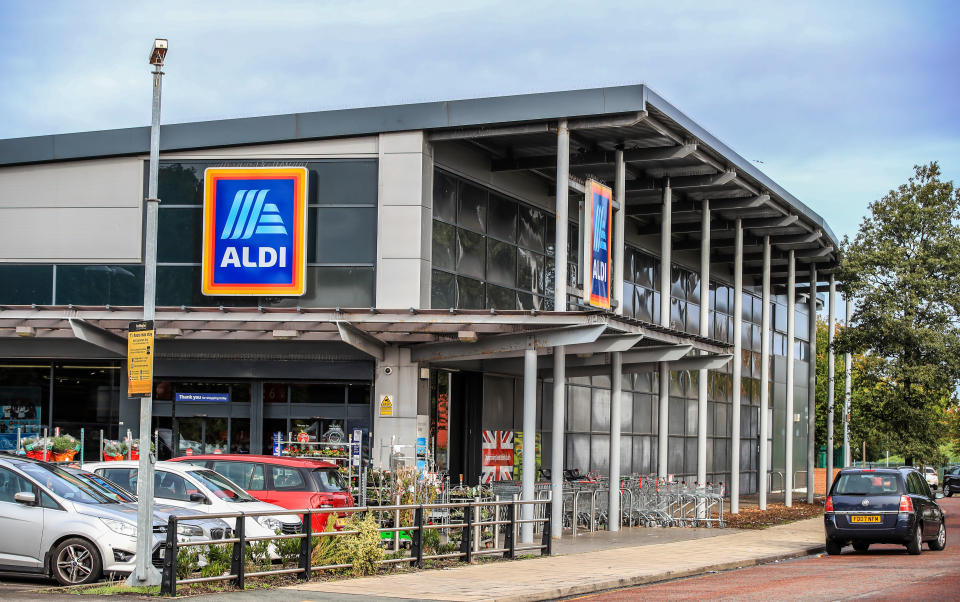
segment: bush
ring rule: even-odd
[[[195,547],[183,548],[178,550],[177,563],[177,579],[181,580],[189,578],[192,574],[199,570],[199,550]]]
[[[283,564],[297,563],[299,560],[299,556],[303,540],[291,538],[277,540],[275,544],[277,553],[280,557]],[[277,535],[282,534],[278,530]]]
[[[384,551],[381,546],[378,525],[372,513],[358,514],[353,514],[344,529],[348,531],[359,531],[359,533],[347,535],[332,535],[315,538],[311,562],[315,565],[352,565],[351,569],[341,570],[337,572],[348,572],[355,576],[371,575],[378,571],[379,563],[384,557]]]

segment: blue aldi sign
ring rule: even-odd
[[[593,180],[587,180],[585,184],[585,206],[583,247],[584,251],[584,291],[583,301],[588,305],[606,309],[610,309],[611,285],[610,277],[612,260],[610,248],[611,237],[612,193],[610,188]]]
[[[202,288],[204,295],[300,296],[305,293],[307,170],[301,167],[283,168],[209,168],[205,170]]]

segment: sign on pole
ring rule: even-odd
[[[154,321],[141,320],[129,323],[128,342],[128,382],[127,386],[129,398],[145,397],[152,395],[152,385],[154,342]]]
[[[610,252],[612,204],[612,189],[594,180],[587,180],[585,184],[585,197],[583,229],[583,269],[584,275],[583,304],[605,309],[610,309],[611,285],[610,275],[612,258]]]
[[[251,168],[209,168],[205,169],[202,268],[202,290],[205,295],[302,296],[306,287],[306,239],[307,169],[302,167],[255,167]]]

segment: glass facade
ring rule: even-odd
[[[309,172],[307,292],[303,297],[207,297],[201,293],[201,260],[204,169],[226,165],[225,161],[162,161],[159,169],[158,194],[161,199],[158,216],[157,306],[258,306],[367,307],[375,305],[375,270],[377,235],[377,161],[372,160],[327,160],[302,162]],[[89,305],[142,306],[144,270],[141,264],[105,265],[28,265],[0,264],[0,304],[19,305]],[[229,166],[260,165],[262,161],[229,161]]]

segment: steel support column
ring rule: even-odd
[[[625,173],[624,154],[622,149],[618,148],[615,153],[615,170],[614,199],[620,207],[614,213],[612,249],[613,253],[612,272],[612,295],[617,304],[613,311],[618,315],[622,315],[624,311],[623,299],[624,285],[625,225],[626,208],[625,189]]]
[[[729,490],[730,494],[730,511],[734,514],[739,513],[740,466],[741,381],[742,376],[742,315],[743,293],[743,237],[742,218],[737,217],[736,221],[735,234],[734,281],[734,300],[733,317],[734,323],[732,335],[734,347],[732,373],[732,401],[730,461],[731,461]]]
[[[536,394],[537,372],[537,350],[529,349],[524,352],[523,408],[522,427],[523,427],[521,499],[525,501],[533,501],[536,465]],[[525,543],[533,543],[533,523],[522,523],[521,528],[521,541]],[[524,520],[533,520],[534,508],[532,504],[524,504],[521,514]]]
[[[769,440],[770,430],[769,392],[770,356],[770,283],[771,245],[769,236],[764,236],[763,243],[762,301],[761,322],[761,352],[759,445],[760,449],[759,460],[758,487],[759,508],[762,512],[767,509],[768,477],[770,466]]]
[[[795,404],[794,384],[795,378],[794,352],[795,330],[795,305],[796,285],[795,252],[791,249],[788,254],[787,309],[786,366],[786,389],[785,444],[785,506],[792,507],[794,481],[793,477],[794,469],[793,457],[795,430],[794,424]]]
[[[664,327],[670,327],[671,295],[671,280],[672,198],[670,181],[668,177],[664,182],[661,222],[660,300],[660,325]],[[662,363],[659,370],[658,447],[658,477],[663,478],[667,476],[669,388],[669,364]]]
[[[851,458],[849,431],[849,425],[851,409],[851,355],[849,352],[844,354],[844,429],[843,452],[843,463],[845,467],[850,466]],[[850,297],[844,294],[845,300],[845,326],[849,326],[851,322],[852,305]]]
[[[563,462],[565,451],[565,351],[562,345],[553,348],[553,414],[551,440],[551,536],[558,538],[562,536],[563,522],[562,518],[563,508]],[[568,200],[568,188],[565,184],[569,179],[569,132],[567,120],[560,120],[557,132],[557,182],[562,183],[556,187],[555,264],[555,277],[554,308],[558,311],[566,311]]]
[[[807,451],[807,489],[806,502],[812,504],[814,500],[815,478],[815,450],[816,390],[816,325],[817,321],[816,294],[818,278],[816,264],[811,262],[810,267],[809,330],[808,334],[809,340],[808,372],[809,376],[808,382]]]
[[[611,385],[610,418],[609,467],[609,480],[608,525],[610,531],[619,531],[620,525],[620,482],[621,466],[620,462],[622,401],[622,356],[620,352],[612,352],[611,357]]]
[[[702,202],[701,217],[700,279],[700,307],[699,336],[704,337],[709,336],[708,328],[709,324],[710,256],[710,201],[707,199]],[[698,375],[697,452],[697,483],[701,486],[705,485],[707,478],[707,413],[708,407],[707,390],[708,370],[700,369]],[[702,504],[697,509],[698,517],[703,517],[706,508]]]
[[[827,377],[828,381],[826,429],[827,453],[827,469],[825,473],[826,491],[828,490],[832,481],[832,471],[834,464],[834,418],[835,396],[835,356],[833,346],[835,323],[835,298],[836,290],[835,277],[832,273],[829,278],[828,307],[828,320]]]

